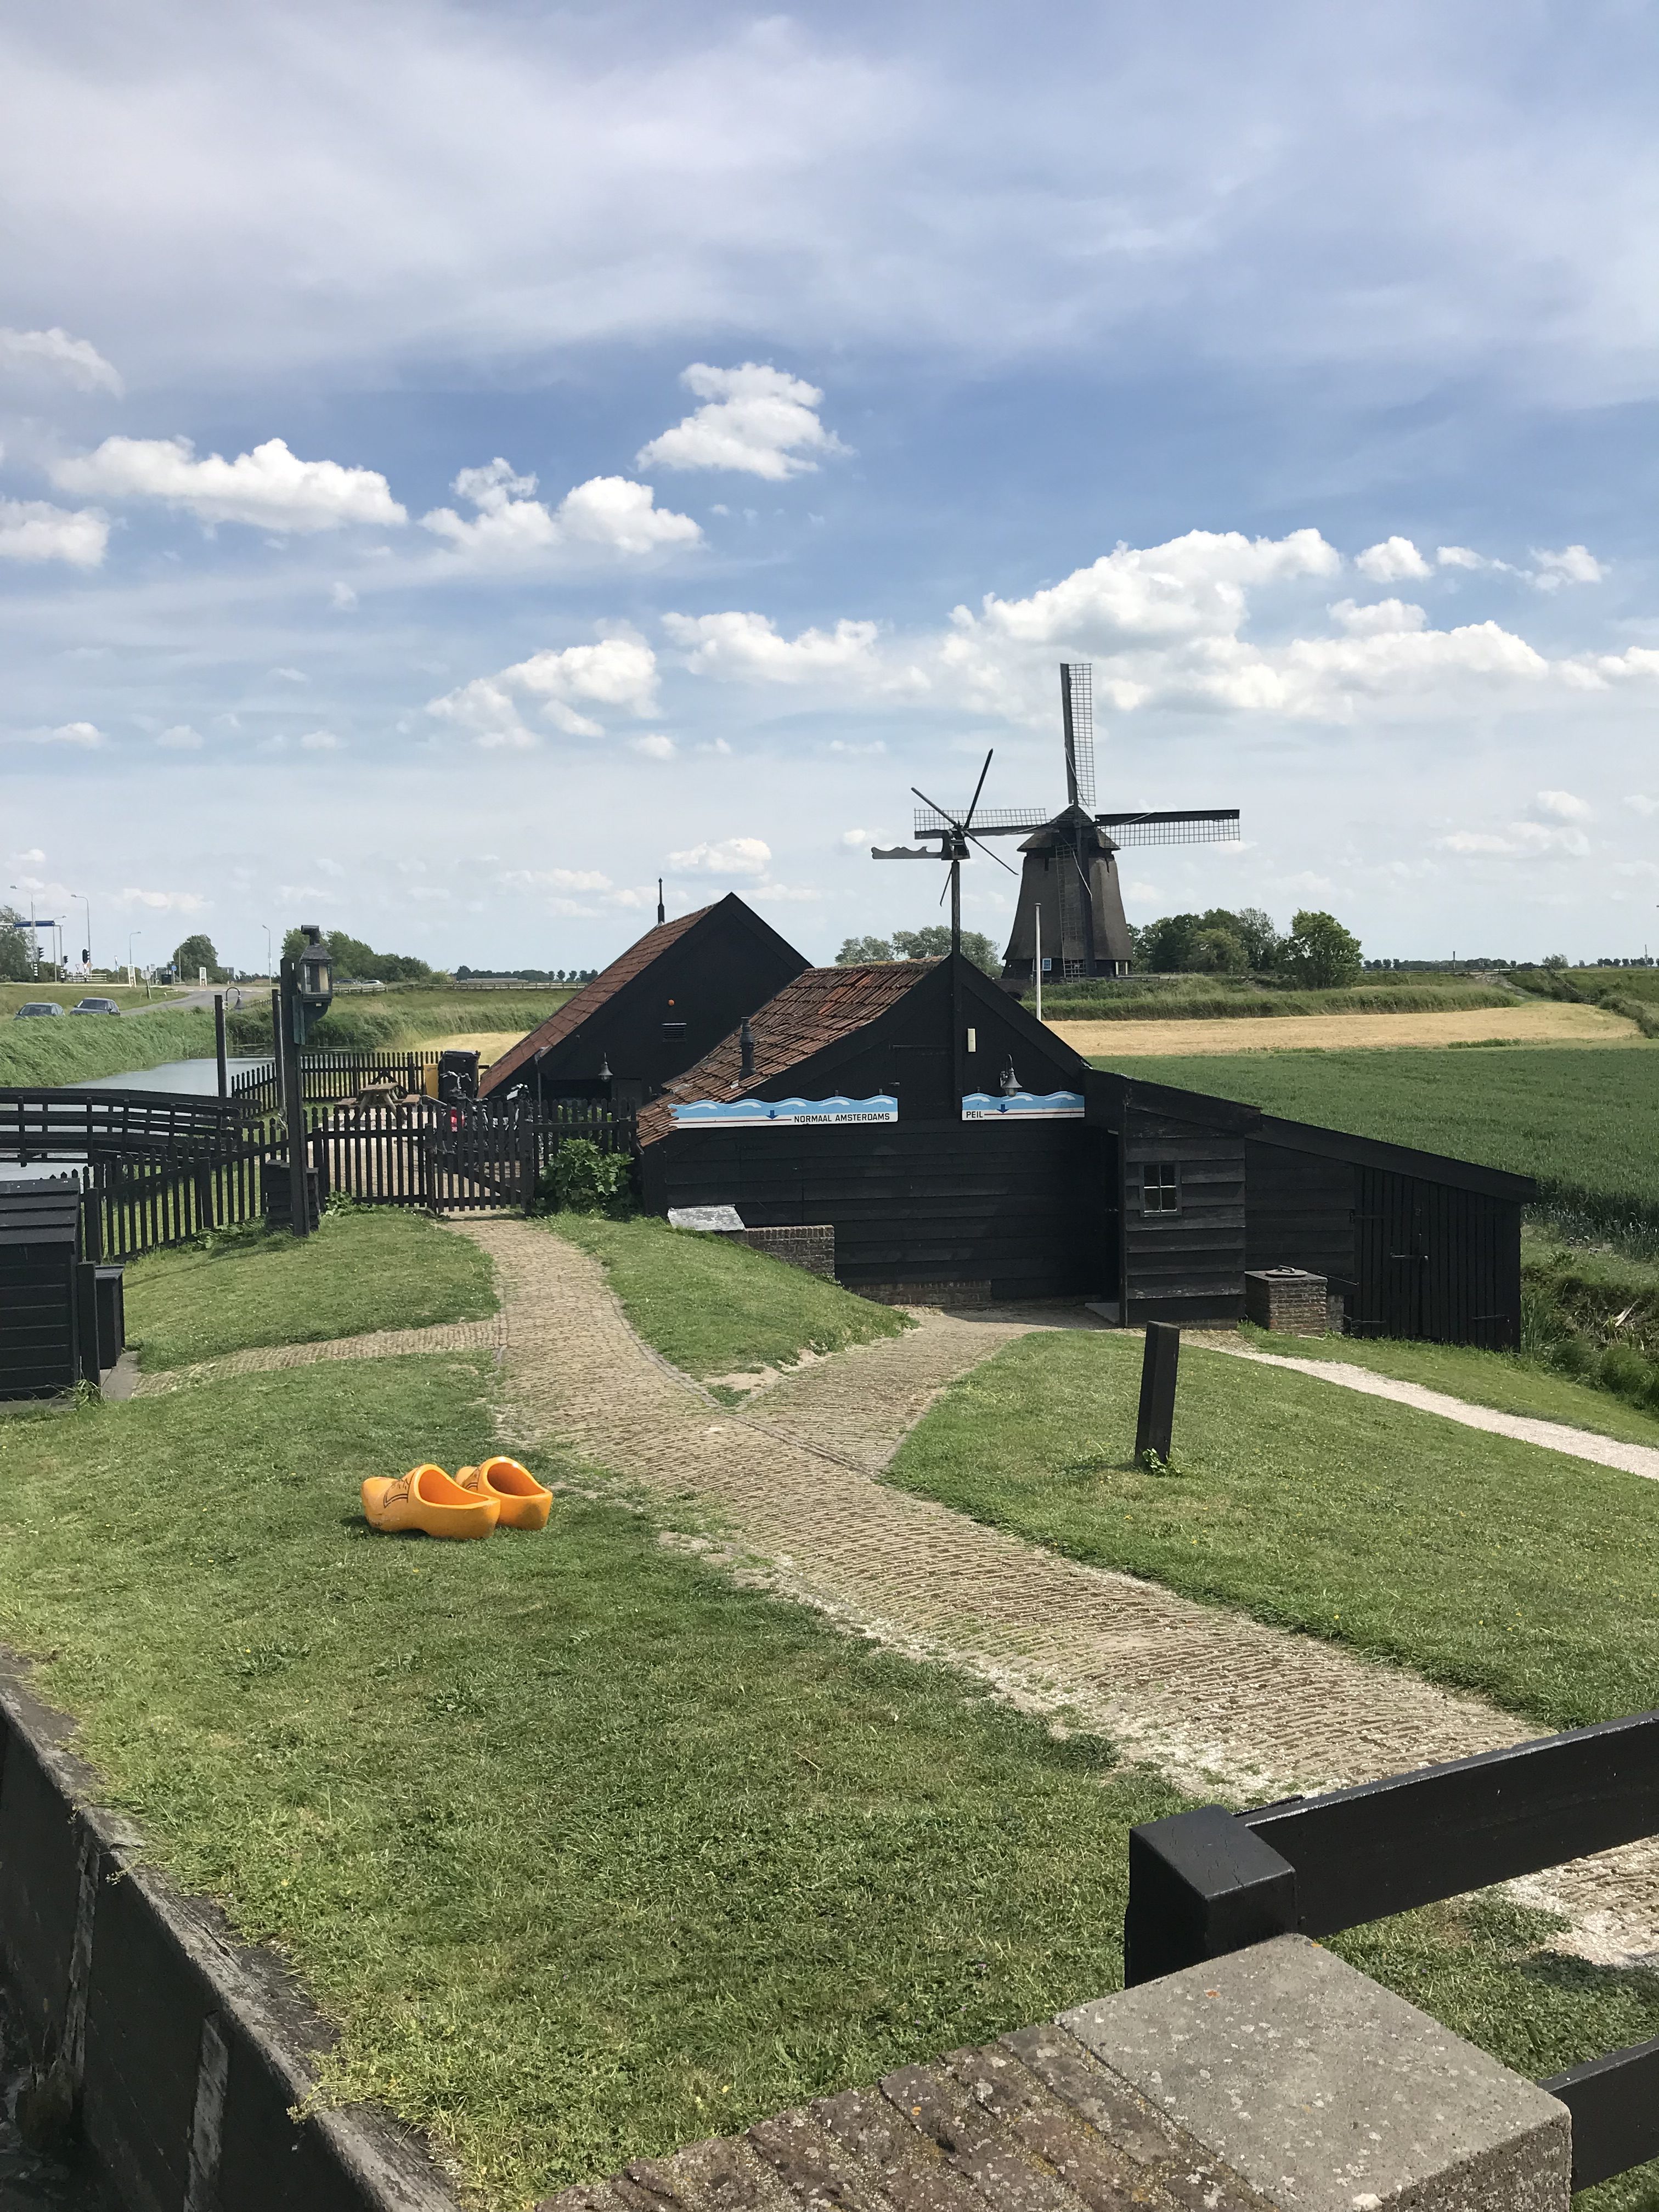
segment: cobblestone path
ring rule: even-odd
[[[776,1386],[751,1411],[727,1412],[635,1337],[597,1262],[544,1230],[523,1221],[471,1218],[452,1224],[489,1252],[497,1270],[506,1325],[500,1419],[503,1442],[527,1448],[557,1436],[617,1476],[720,1514],[744,1563],[778,1589],[891,1647],[957,1667],[1032,1710],[1060,1713],[1106,1734],[1187,1790],[1249,1802],[1340,1785],[1511,1743],[1534,1733],[1510,1715],[1329,1646],[1186,1601],[1153,1584],[1066,1560],[876,1480],[901,1437],[939,1389],[1035,1324],[1027,1318],[930,1316],[918,1330],[818,1364]],[[1659,1849],[1644,1844],[1516,1885],[1525,1897],[1569,1913],[1583,1954],[1616,1963],[1659,1953]]]

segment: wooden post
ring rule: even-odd
[[[228,1098],[229,1091],[228,1073],[226,1018],[224,994],[220,992],[215,994],[216,1044],[218,1096],[222,1101]]]
[[[1165,1462],[1170,1456],[1181,1329],[1175,1324],[1151,1322],[1146,1324],[1141,1385],[1134,1455],[1138,1460],[1150,1450]]]

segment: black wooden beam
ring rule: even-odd
[[[1606,2055],[1541,2081],[1537,2086],[1567,2106],[1571,2116],[1572,2164],[1571,2187],[1575,2193],[1659,2156],[1659,2038]]]

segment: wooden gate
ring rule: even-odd
[[[1358,1285],[1349,1327],[1354,1334],[1434,1340],[1506,1349],[1519,1340],[1518,1242],[1513,1218],[1518,1202],[1363,1165],[1355,1170],[1355,1273]]]

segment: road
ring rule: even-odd
[[[211,1010],[217,990],[210,987],[172,994],[141,1006],[121,1008],[122,1016],[131,1018],[166,1011]],[[269,1005],[269,987],[262,984],[222,986],[228,1012],[235,1011],[238,1006]]]

